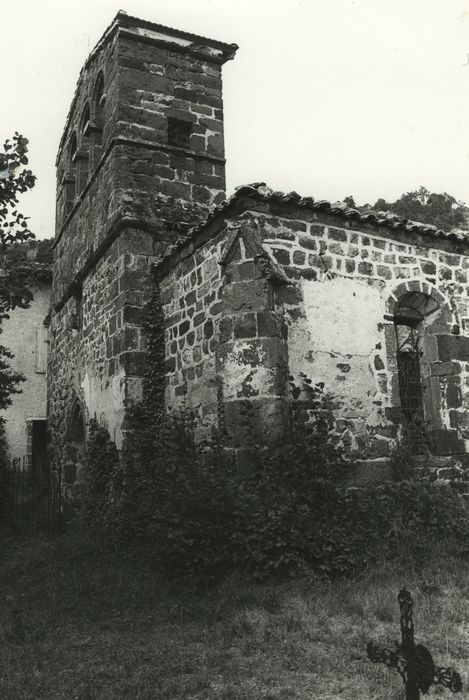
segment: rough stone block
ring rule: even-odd
[[[387,267],[382,265],[378,265],[377,268],[377,274],[384,279],[388,279],[388,280],[392,278],[392,274],[391,270]]]
[[[146,352],[142,351],[132,351],[128,352],[124,352],[120,357],[120,362],[125,371],[126,375],[144,377],[147,369],[147,365],[148,357]],[[176,363],[174,357],[167,361],[170,368]],[[167,371],[175,371],[173,369],[169,370]]]
[[[236,282],[225,286],[223,290],[223,302],[225,310],[230,313],[253,311],[271,307],[272,301],[272,291],[267,281],[263,279],[255,280],[241,282]]]
[[[329,228],[329,238],[335,241],[342,242],[346,242],[347,240],[347,234],[345,231],[333,228]]]
[[[290,254],[289,250],[281,248],[273,248],[273,253],[276,259],[280,264],[285,265],[290,265]]]
[[[281,304],[293,305],[297,305],[301,304],[303,300],[303,296],[302,291],[300,287],[293,284],[285,285],[279,287],[276,291],[276,300]]]
[[[366,275],[368,276],[373,274],[373,264],[369,262],[365,262],[363,261],[358,263],[358,273],[361,274]]]
[[[460,387],[456,384],[452,382],[449,382],[446,388],[446,400],[448,408],[458,408],[461,406],[462,402]]]
[[[449,268],[441,266],[439,270],[439,274],[438,276],[440,281],[447,281],[452,280],[453,276],[453,271]]]
[[[442,363],[450,360],[456,360],[469,361],[469,337],[448,335],[437,335],[438,354],[438,358]]]
[[[459,255],[455,255],[443,253],[441,253],[440,256],[441,261],[446,265],[455,267],[455,266],[459,267],[461,263],[461,258]]]
[[[238,264],[239,279],[245,281],[263,277],[261,271],[258,265],[252,260],[245,260]]]
[[[269,368],[278,367],[282,368],[287,366],[287,343],[282,339],[273,337],[267,338],[258,339],[258,346],[262,357],[263,354],[263,364]]]
[[[305,255],[304,251],[296,250],[293,253],[293,264],[296,265],[304,265],[305,263]]]
[[[465,452],[465,446],[464,441],[460,439],[457,430],[452,430],[439,429],[437,430],[429,431],[428,436],[431,452],[437,455],[450,455]]]
[[[396,332],[394,324],[385,324],[384,330],[385,334],[385,340],[386,356],[396,356],[397,352],[397,343]]]
[[[125,305],[122,310],[122,323],[127,323],[135,325],[141,325],[143,316],[143,311],[141,307]]]
[[[220,343],[224,343],[232,337],[233,331],[233,317],[225,316],[220,319],[219,336]]]
[[[274,311],[265,310],[257,312],[257,317],[258,333],[259,337],[284,337],[285,331],[282,318]]]
[[[222,134],[212,134],[208,136],[207,143],[207,152],[218,157],[223,158],[224,156],[224,142]]]
[[[185,320],[179,325],[178,330],[179,336],[183,336],[189,329],[190,327],[190,322],[186,320]]]
[[[138,271],[132,270],[125,270],[118,280],[119,284],[119,291],[120,293],[134,290],[139,291],[144,287],[147,279],[147,273],[143,271],[139,270]]]
[[[252,313],[248,313],[236,316],[234,320],[234,334],[235,338],[251,338],[256,337],[257,331],[256,314]]]
[[[456,374],[460,372],[460,367],[457,363],[450,361],[444,362],[433,362],[431,365],[431,376],[443,376]]]
[[[205,311],[202,311],[194,316],[193,321],[194,328],[195,328],[201,325],[204,321],[206,317]]]

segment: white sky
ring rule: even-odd
[[[352,193],[358,203],[373,202],[380,196],[392,200],[421,184],[436,192],[445,191],[464,201],[469,201],[469,64],[469,9],[469,0],[251,0],[0,0],[1,53],[0,80],[2,99],[0,115],[0,141],[18,130],[30,139],[30,165],[39,179],[33,192],[24,196],[21,206],[38,238],[51,237],[54,230],[56,150],[81,66],[89,52],[120,8],[141,18],[239,45],[237,57],[224,66],[224,88],[228,195],[237,185],[264,180],[273,188],[336,201]]]

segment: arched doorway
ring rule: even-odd
[[[65,482],[72,485],[77,479],[83,459],[85,448],[85,441],[86,437],[85,422],[83,411],[79,401],[75,398],[69,417],[67,443],[65,450]]]
[[[421,452],[425,444],[425,427],[426,419],[425,412],[424,389],[422,378],[422,367],[424,351],[424,339],[426,330],[440,313],[440,305],[433,297],[421,291],[409,291],[399,298],[394,310],[394,324],[396,336],[396,354],[402,425],[404,433],[414,451]]]
[[[77,399],[74,404],[71,412],[69,430],[69,440],[78,447],[84,446],[85,440],[85,425],[82,408]]]

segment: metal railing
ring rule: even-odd
[[[36,471],[30,470],[27,458],[15,458],[10,464],[6,471],[6,481],[5,486],[7,490],[6,502],[8,503],[9,519],[14,530],[22,534],[32,536],[57,533],[63,530],[62,468],[55,470],[42,469]]]

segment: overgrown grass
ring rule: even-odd
[[[130,551],[113,552],[69,534],[53,541],[6,542],[0,551],[0,698],[7,700],[116,700],[264,700],[311,699],[396,700],[403,697],[399,676],[366,659],[366,644],[371,638],[389,646],[399,637],[397,592],[404,584],[414,593],[416,638],[428,644],[438,665],[451,664],[463,674],[464,688],[469,681],[469,556],[434,552],[431,558],[391,564],[386,563],[351,580],[334,583],[316,579],[253,585],[234,575],[205,590],[196,590],[188,583],[169,584],[159,576],[149,556]],[[433,690],[432,697],[447,697],[448,691]]]

